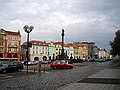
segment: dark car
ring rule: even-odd
[[[70,62],[68,63],[72,63],[70,64],[75,63],[80,63],[85,62],[81,59],[73,59],[68,61]]]
[[[6,72],[11,72],[18,71],[17,66],[15,65],[3,64],[2,64],[0,68],[0,72],[3,72],[1,73]]]
[[[17,66],[18,71],[24,69],[24,68],[23,64],[19,62],[19,63],[16,64]]]
[[[11,62],[9,65],[12,67],[16,67],[17,69],[17,71],[24,69],[24,67],[22,63],[20,62],[19,62],[13,61],[15,62]]]
[[[16,66],[18,65],[11,65],[9,64],[7,68],[6,67],[5,72],[12,72],[19,71],[18,67]]]
[[[19,71],[23,69],[23,64],[22,63],[12,62],[7,63],[9,62],[0,64],[0,72],[14,72]]]

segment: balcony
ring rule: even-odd
[[[17,48],[17,45],[10,45],[7,47],[12,48]]]
[[[5,49],[5,46],[4,45],[0,45],[0,48]]]

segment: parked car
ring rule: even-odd
[[[73,65],[72,64],[68,64],[68,61],[64,61],[62,60],[60,61],[54,62],[49,65],[51,67],[49,68],[56,69],[72,69],[73,67]]]
[[[99,62],[105,62],[105,59],[97,59],[94,61]]]
[[[39,63],[39,61],[28,61],[28,65],[35,65]],[[27,60],[21,62],[25,65],[27,65]]]
[[[11,72],[18,71],[18,69],[16,65],[3,64],[2,63],[1,72]]]
[[[111,61],[113,59],[106,59],[106,61]]]
[[[46,60],[48,61],[41,61],[41,64],[50,64],[51,62],[51,60]]]
[[[88,59],[89,62],[95,62],[95,59]]]
[[[70,62],[68,63],[72,63],[70,64],[75,63],[82,63],[84,61],[81,59],[73,59],[68,61]]]
[[[16,64],[18,69],[18,71],[24,69],[24,68],[23,64],[19,62],[19,63]]]
[[[2,72],[3,73],[6,69],[8,66],[8,64],[0,64],[0,72]]]
[[[1,63],[0,66],[0,72],[13,72],[18,71],[23,69],[23,64],[22,63],[18,63],[15,61],[11,61],[6,63],[5,62]]]

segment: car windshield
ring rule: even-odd
[[[10,62],[8,61],[1,61],[0,64],[8,64]]]
[[[17,62],[16,61],[13,61],[9,62],[9,65],[17,65]]]
[[[56,61],[58,62],[53,62],[53,64],[68,64],[68,62],[66,61]]]
[[[0,61],[0,65],[6,64],[13,65],[17,65],[17,62],[15,61]]]
[[[60,62],[60,64],[65,64],[65,62]]]

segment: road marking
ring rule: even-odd
[[[15,78],[14,76],[3,74],[4,75],[0,75],[0,81],[3,81]]]
[[[5,77],[0,77],[0,79],[6,78],[10,78],[15,76],[3,76]]]
[[[15,77],[11,77],[13,78],[8,78],[1,80],[0,79],[0,83],[2,81],[6,81],[11,79],[15,79]]]

